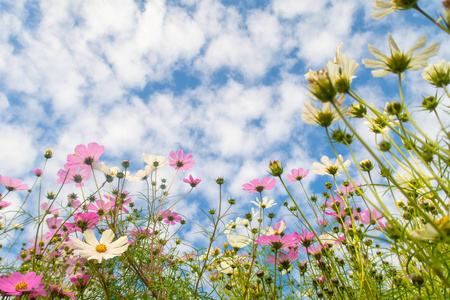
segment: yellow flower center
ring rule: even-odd
[[[15,290],[17,291],[24,290],[28,288],[28,284],[26,282],[22,281],[20,282],[17,284],[16,283]]]
[[[106,245],[102,244],[100,244],[96,246],[95,249],[98,253],[102,253],[107,251],[107,249]]]

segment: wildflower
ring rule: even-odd
[[[375,19],[380,19],[389,14],[393,12],[397,12],[399,10],[408,10],[416,6],[417,1],[419,0],[392,0],[391,2],[381,1],[375,1],[373,5],[373,9],[377,10],[381,10],[370,15]]]
[[[277,160],[269,162],[269,167],[270,171],[269,173],[273,176],[280,176],[283,172],[283,168],[278,160]]]
[[[368,159],[364,160],[362,160],[359,164],[359,165],[363,171],[368,172],[370,172],[374,167],[374,166],[370,160]]]
[[[261,180],[261,184],[258,179],[254,179],[249,182],[251,183],[247,183],[242,186],[244,191],[247,191],[251,193],[260,193],[264,190],[270,190],[274,188],[275,186],[276,180],[269,177],[265,177]]]
[[[142,153],[142,159],[149,165],[153,166],[155,170],[168,164],[168,162],[167,158],[163,156],[153,155],[146,153]]]
[[[49,296],[53,299],[68,299],[66,298],[73,299],[77,299],[73,296],[75,293],[76,292],[71,292],[67,290],[61,285],[49,285],[47,289],[48,293],[49,291]],[[63,284],[64,286],[66,285],[64,284]]]
[[[231,245],[235,251],[237,251],[242,248],[246,247],[251,241],[250,239],[242,235],[234,234],[230,234],[226,236],[228,237],[227,238],[229,245]]]
[[[302,113],[301,117],[304,122],[311,125],[317,124],[321,126],[326,128],[333,124],[335,120],[336,121],[340,119],[342,115],[346,113],[347,109],[346,107],[342,108],[340,107],[344,104],[345,96],[341,95],[335,102],[341,113],[338,113],[336,109],[331,110],[332,104],[329,102],[323,103],[321,110],[317,109],[311,102],[310,100],[306,100],[303,108],[302,109]]]
[[[57,180],[57,184],[66,184],[72,181],[73,179],[73,175],[75,172],[75,168],[71,168],[66,164],[65,166],[64,164],[64,169],[60,169],[57,173],[57,175],[59,178]]]
[[[183,150],[179,149],[176,155],[174,151],[169,152],[169,164],[174,168],[178,170],[186,171],[190,169],[195,163],[195,161],[191,161],[192,157],[193,158],[192,154],[187,154],[184,156]]]
[[[170,225],[174,225],[178,222],[180,222],[182,218],[175,212],[171,212],[170,210],[166,210],[161,213],[161,217],[163,218],[165,223],[169,224],[170,222]]]
[[[280,235],[262,236],[258,237],[255,241],[256,244],[260,244],[267,245],[271,246],[273,249],[277,250],[282,248],[287,249],[290,247],[295,247],[296,245],[296,238],[293,234],[289,234],[282,237]]]
[[[319,175],[324,175],[337,176],[341,174],[337,171],[342,171],[349,167],[351,164],[350,160],[343,161],[343,158],[340,154],[333,165],[331,161],[327,156],[323,156],[321,159],[322,164],[317,162],[313,162],[314,173],[318,174]]]
[[[361,219],[361,222],[366,225],[374,225],[378,223],[378,220],[383,218],[384,217],[379,211],[374,208],[371,211],[368,209],[363,210],[360,215]]]
[[[292,169],[290,174],[287,175],[287,179],[292,182],[299,181],[300,181],[308,175],[309,171],[309,170],[304,171],[303,168],[298,168],[300,169]]]
[[[127,177],[129,182],[137,182],[142,180],[146,180],[151,173],[155,170],[153,166],[149,165],[146,165],[144,169],[145,170],[141,170],[137,171],[134,177]]]
[[[38,168],[36,169],[33,170],[33,171],[36,176],[39,177],[42,175],[42,170]]]
[[[275,260],[275,256],[269,255],[267,261],[271,264],[278,265],[284,269],[284,270],[288,270],[291,266],[293,261],[297,260],[298,256],[298,251],[294,250],[295,249],[290,249],[288,253],[281,252],[279,253],[277,258]]]
[[[334,79],[334,85],[336,89],[337,93],[347,93],[349,92],[352,80],[357,77],[354,74],[359,65],[356,61],[341,53],[342,42],[337,49],[334,63],[329,62],[327,65],[328,76]]]
[[[424,70],[422,74],[423,79],[427,81],[431,84],[437,87],[446,87],[450,82],[450,62],[446,62],[443,58],[439,63],[428,65]]]
[[[12,203],[1,200],[0,201],[0,210],[7,207],[11,205]]]
[[[83,290],[87,285],[91,277],[89,274],[87,275],[79,275],[74,277],[70,277],[70,279],[74,286],[79,290]]]
[[[97,239],[93,231],[89,229],[83,233],[85,243],[76,238],[72,238],[72,244],[79,253],[81,257],[89,259],[96,259],[100,264],[103,259],[109,259],[120,255],[127,250],[128,246],[128,240],[127,236],[123,236],[119,238],[113,242],[114,235],[113,231],[109,229],[104,231],[99,242]]]
[[[72,223],[66,222],[64,226],[68,229],[72,230],[73,231],[84,231],[88,229],[90,230],[94,228],[97,224],[101,217],[96,214],[97,213],[91,212],[86,212],[84,213],[76,213],[74,216],[74,223]]]
[[[22,181],[18,179],[11,179],[10,177],[6,176],[1,176],[0,174],[0,183],[5,186],[5,188],[9,191],[14,191],[19,190],[17,191],[23,190],[27,190],[29,185],[22,183]]]
[[[302,231],[303,235],[299,234],[296,232],[294,232],[294,234],[296,238],[298,243],[303,244],[301,245],[307,248],[310,246],[315,238],[315,234],[311,232],[309,233],[308,234],[304,228]]]
[[[285,219],[281,219],[279,223],[274,223],[273,229],[272,227],[267,227],[267,230],[262,230],[261,232],[265,235],[278,235],[282,234],[285,230],[286,228],[286,224],[284,220]]]
[[[53,157],[53,154],[51,150],[47,150],[44,154],[44,158],[49,159]]]
[[[41,208],[45,213],[54,215],[58,215],[59,213],[59,209],[54,208],[54,206],[53,205],[49,206],[47,202],[43,202],[41,205]]]
[[[120,171],[120,168],[115,166],[113,167],[109,167],[103,162],[94,162],[92,165],[93,169],[97,170],[101,172],[107,176],[115,177]]]
[[[81,168],[86,169],[92,166],[94,162],[98,162],[100,156],[104,153],[105,147],[98,144],[94,142],[95,143],[91,143],[87,146],[79,144],[81,145],[76,146],[75,151],[74,149],[75,154],[69,154],[67,157],[67,165],[72,169]]]
[[[195,179],[191,176],[193,175],[189,175],[189,179],[185,178],[184,177],[183,182],[190,184],[191,187],[193,188],[197,186],[201,181],[200,179]]]
[[[389,33],[388,37],[391,55],[390,57],[383,54],[376,48],[369,44],[369,50],[374,57],[379,60],[363,59],[363,62],[366,68],[375,68],[379,69],[371,72],[374,77],[382,77],[388,75],[389,73],[400,74],[403,78],[403,74],[407,69],[416,70],[422,69],[427,66],[427,59],[437,54],[439,47],[437,42],[433,44],[414,56],[413,55],[414,51],[425,46],[426,40],[426,35],[423,35],[409,51],[405,53],[400,51],[397,45]]]
[[[36,273],[31,271],[24,275],[18,272],[12,274],[7,277],[0,278],[0,290],[4,292],[8,295],[21,295],[24,293],[29,293],[34,290],[39,291],[41,295],[46,295],[45,291],[43,290],[44,286],[41,282],[43,274],[36,276]]]
[[[303,248],[303,251],[306,252],[311,255],[317,260],[319,260],[320,259],[322,255],[323,249],[322,244],[321,246],[320,244],[316,247]],[[324,244],[324,247],[326,248],[329,246],[326,244]]]
[[[261,201],[257,198],[256,197],[256,201],[252,201],[250,202],[261,208],[266,209],[264,208],[269,208],[276,205],[278,203],[273,203],[276,201],[272,199],[270,200],[269,201],[267,196],[265,196],[264,198],[263,196],[263,201]]]

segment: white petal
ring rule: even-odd
[[[114,237],[114,234],[112,230],[108,229],[109,230],[105,230],[102,235],[100,240],[100,244],[109,245],[112,241]]]
[[[86,243],[91,245],[94,246],[98,245],[99,243],[95,235],[94,231],[87,229],[83,234],[83,235],[85,239]]]

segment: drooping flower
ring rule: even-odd
[[[193,157],[193,155],[189,153],[189,154],[184,155],[183,149],[179,149],[176,155],[174,151],[169,152],[169,164],[174,168],[178,170],[186,171],[190,169],[195,163],[195,161],[190,161]]]
[[[85,169],[90,169],[94,162],[98,162],[100,157],[105,151],[105,147],[93,142],[94,143],[89,143],[87,147],[84,145],[77,145],[74,151],[76,153],[67,155],[67,164],[70,169],[82,168]]]
[[[257,201],[252,201],[250,202],[254,204],[258,207],[265,209],[265,208],[269,208],[276,205],[275,200],[271,199],[272,200],[268,200],[268,198],[266,195],[261,202],[257,197],[256,200]]]
[[[7,277],[0,278],[0,290],[4,292],[8,295],[21,295],[24,293],[30,293],[33,289],[42,290],[41,295],[46,295],[45,291],[43,290],[44,284],[41,284],[41,279],[42,281],[43,274],[36,276],[35,272],[31,271],[24,275],[18,272],[12,274]]]
[[[317,124],[321,126],[326,128],[333,124],[335,120],[336,121],[340,119],[342,114],[343,115],[347,113],[347,107],[341,108],[343,104],[345,99],[345,95],[341,95],[335,102],[341,113],[340,113],[335,109],[331,110],[332,106],[330,102],[323,103],[321,110],[317,109],[310,100],[306,100],[303,109],[302,107],[302,112],[301,116],[303,121],[308,124],[312,125]]]
[[[400,10],[408,10],[414,7],[418,1],[418,0],[394,0],[390,1],[375,1],[373,5],[373,9],[377,10],[381,10],[370,15],[375,19],[380,19],[389,14],[393,12],[396,12]]]
[[[274,188],[275,186],[276,180],[269,177],[265,177],[261,180],[261,184],[259,180],[260,179],[254,179],[249,182],[251,183],[247,183],[242,186],[244,191],[247,191],[251,193],[260,193],[264,190],[270,190]]]
[[[291,174],[287,174],[287,179],[291,182],[300,181],[308,175],[309,171],[309,169],[305,171],[304,172],[303,168],[298,168],[300,169],[293,169],[291,170]]]
[[[423,79],[427,81],[431,84],[437,87],[446,87],[449,83],[450,85],[450,62],[446,62],[443,58],[439,63],[428,65],[424,70],[422,74]]]
[[[369,52],[379,60],[367,59],[362,60],[366,68],[373,68],[378,69],[371,72],[374,77],[382,77],[387,75],[390,73],[399,74],[403,77],[403,73],[407,70],[418,70],[426,67],[428,58],[438,54],[439,46],[437,42],[433,44],[414,56],[412,55],[416,50],[425,46],[426,40],[426,35],[423,35],[409,51],[405,52],[400,51],[392,36],[389,33],[388,37],[391,55],[389,56],[385,55],[373,46],[369,44]]]
[[[183,178],[183,182],[190,184],[191,187],[193,188],[197,186],[201,181],[200,179],[194,179],[192,175],[189,175],[189,178]]]
[[[23,190],[27,190],[28,188],[28,184],[26,184],[22,183],[22,181],[18,179],[11,179],[10,177],[6,176],[1,176],[0,174],[0,183],[5,186],[5,188],[9,191],[14,191],[19,190],[17,191]]]
[[[313,165],[314,173],[318,174],[319,175],[324,175],[337,176],[341,174],[337,171],[343,171],[343,170],[348,168],[351,164],[350,160],[347,160],[344,162],[343,158],[340,154],[333,165],[332,161],[327,157],[329,156],[323,156],[321,159],[322,164],[314,161]]]
[[[100,263],[104,259],[109,259],[114,257],[119,256],[123,253],[128,249],[128,240],[127,236],[123,236],[112,242],[114,238],[114,234],[112,230],[109,229],[104,231],[99,242],[95,236],[94,231],[87,229],[83,234],[85,242],[82,241],[76,238],[72,238],[72,244],[78,252],[81,257],[88,259],[96,259]]]

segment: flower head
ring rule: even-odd
[[[261,184],[259,180],[260,179],[254,179],[249,182],[251,183],[247,183],[242,186],[244,191],[247,191],[251,193],[260,193],[264,190],[269,190],[274,188],[275,186],[276,180],[269,177],[265,177],[261,180]]]
[[[390,34],[388,36],[391,55],[387,56],[383,54],[376,48],[369,44],[369,52],[379,60],[363,59],[363,63],[366,68],[374,68],[378,69],[371,72],[374,77],[382,77],[387,75],[390,73],[399,74],[403,76],[403,74],[407,69],[418,70],[427,66],[427,60],[438,53],[439,47],[437,42],[433,44],[414,56],[412,55],[416,50],[425,46],[426,40],[426,35],[423,35],[410,50],[405,53],[399,50],[399,48]]]
[[[449,83],[450,85],[450,62],[446,62],[443,58],[439,63],[428,65],[424,70],[422,74],[423,79],[427,81],[431,84],[437,87],[446,87]]]
[[[332,106],[330,102],[323,103],[321,110],[317,109],[310,100],[306,100],[301,115],[302,119],[305,123],[313,125],[316,124],[326,128],[342,117],[340,116],[347,112],[347,107],[341,108],[344,102],[346,96],[341,95],[335,102],[341,113],[342,114],[338,114],[340,113],[335,109],[331,110]]]
[[[192,175],[189,175],[189,179],[185,178],[184,177],[183,182],[190,184],[191,187],[193,188],[197,186],[201,181],[200,179],[194,179]]]
[[[98,162],[100,156],[104,153],[105,147],[98,144],[94,142],[95,143],[89,143],[87,147],[85,145],[81,145],[76,146],[75,151],[74,149],[75,154],[69,154],[67,157],[67,164],[70,169],[83,168],[85,169],[88,168],[90,169],[94,162]]]
[[[308,175],[309,171],[309,170],[304,171],[303,168],[298,168],[300,169],[292,169],[290,174],[287,175],[287,179],[292,182],[299,181],[300,181]]]
[[[251,241],[250,239],[242,235],[234,234],[228,234],[227,237],[228,242],[233,248],[236,252],[239,249],[246,247]]]
[[[175,225],[177,223],[181,221],[182,217],[180,216],[175,212],[171,212],[171,210],[166,210],[161,213],[161,217],[163,218],[164,222],[171,225]]]
[[[162,167],[168,164],[168,162],[167,158],[163,156],[153,155],[152,155],[148,153],[142,153],[142,159],[149,165],[153,166],[155,170],[160,167]]]
[[[42,170],[38,168],[36,169],[33,170],[33,171],[36,176],[39,177],[42,175]]]
[[[21,295],[24,293],[30,293],[33,289],[37,289],[42,290],[44,296],[46,295],[43,289],[44,285],[41,282],[43,274],[36,276],[36,272],[29,272],[24,275],[18,272],[12,274],[7,277],[0,278],[0,290],[10,295]]]
[[[193,154],[188,154],[184,155],[183,149],[179,149],[176,155],[174,151],[170,151],[169,158],[169,164],[174,168],[178,170],[186,171],[190,169],[195,163],[195,161],[191,161],[192,157],[193,159]]]
[[[278,203],[273,203],[276,201],[272,199],[270,200],[269,201],[267,196],[263,197],[262,201],[261,201],[257,198],[256,197],[256,201],[252,201],[250,202],[261,208],[266,209],[264,208],[269,208],[276,205]]]
[[[373,9],[377,10],[381,10],[381,11],[373,13],[371,16],[375,19],[380,19],[389,14],[393,12],[397,12],[399,10],[406,10],[410,9],[414,7],[418,1],[419,0],[393,0],[389,2],[385,1],[375,1],[373,5]]]
[[[280,222],[276,223],[274,223],[273,228],[271,227],[267,227],[267,230],[261,230],[261,232],[265,235],[278,235],[282,234],[285,230],[286,228],[286,224],[283,218],[282,220],[281,218]]]
[[[296,237],[292,234],[287,234],[282,237],[279,235],[262,236],[258,237],[255,241],[255,244],[259,244],[268,245],[277,250],[282,248],[287,249],[290,247],[295,247],[297,243]]]
[[[277,259],[275,259],[275,257],[271,255],[268,256],[267,262],[278,265],[284,269],[284,270],[288,270],[290,268],[293,261],[297,260],[298,256],[298,251],[294,250],[295,249],[290,249],[288,253],[280,252]]]
[[[93,231],[89,229],[83,233],[85,243],[76,238],[72,238],[72,244],[79,253],[81,257],[89,259],[96,259],[100,263],[104,259],[109,259],[120,255],[127,250],[128,246],[128,238],[125,236],[119,237],[116,241],[112,242],[114,237],[113,231],[109,229],[104,231],[99,242],[97,239]]]
[[[1,176],[0,174],[0,183],[3,184],[8,191],[25,190],[29,189],[28,188],[28,185],[23,183],[22,182],[21,180],[17,179],[11,179],[10,177],[6,176]]]
[[[351,164],[350,160],[347,160],[344,162],[343,158],[340,154],[333,165],[331,161],[327,156],[323,156],[321,159],[322,164],[317,162],[313,163],[314,173],[318,174],[319,175],[325,175],[336,176],[341,174],[337,171],[342,171],[350,166]]]

